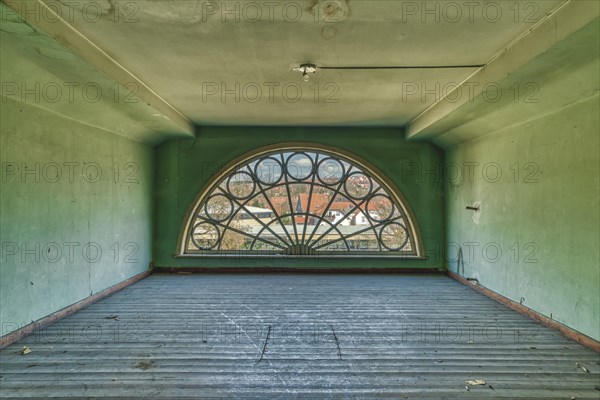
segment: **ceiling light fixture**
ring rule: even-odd
[[[315,74],[317,70],[317,66],[313,64],[302,64],[298,66],[291,69],[294,71],[297,71],[302,73],[304,81],[308,82],[310,78],[310,74]]]
[[[458,69],[481,68],[486,66],[486,64],[476,64],[454,65],[426,65],[404,66],[324,66],[318,67],[314,64],[309,63],[305,63],[291,69],[302,73],[304,81],[309,81],[310,77],[310,74],[315,74],[318,69],[325,70],[381,70],[386,69],[390,70],[395,69]]]

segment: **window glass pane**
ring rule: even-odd
[[[231,252],[238,254],[276,254],[300,256],[322,254],[326,255],[379,254],[416,254],[412,235],[414,222],[409,220],[399,195],[366,168],[347,156],[325,150],[301,149],[273,151],[253,157],[238,165],[205,192],[195,208],[193,221],[184,233],[185,243],[184,254]]]

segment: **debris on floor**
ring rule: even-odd
[[[156,363],[154,360],[149,360],[151,361],[141,361],[134,367],[136,368],[144,370],[147,370],[154,367]]]
[[[104,318],[107,319],[111,319],[119,321],[118,320],[118,315],[111,315]]]
[[[590,373],[588,369],[584,366],[582,365],[578,362],[575,363],[575,364],[578,368],[582,369],[585,373]]]
[[[464,382],[468,385],[473,386],[484,385],[486,384],[485,380],[477,379],[475,380],[471,380]]]
[[[20,353],[22,355],[26,355],[32,352],[30,348],[26,346],[23,346],[23,347]]]

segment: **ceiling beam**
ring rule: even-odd
[[[599,14],[599,4],[595,1],[567,0],[528,30],[522,34],[501,51],[495,55],[455,88],[437,101],[410,122],[405,130],[405,137],[413,139],[434,137],[445,132],[436,132],[435,124],[464,105],[472,101],[481,94],[487,83],[499,82],[510,75],[514,70],[518,69],[597,18]]]
[[[107,75],[125,88],[133,86],[137,89],[136,96],[174,123],[190,136],[195,136],[196,130],[194,123],[148,86],[143,81],[113,58],[85,36],[59,15],[55,12],[56,2],[52,8],[43,0],[1,0],[26,21],[50,36],[71,50],[85,61]],[[33,9],[35,13],[29,11]]]

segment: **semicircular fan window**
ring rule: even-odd
[[[219,174],[219,178],[200,195],[198,202],[188,217],[181,243],[181,255],[229,254],[270,255],[277,254],[294,256],[323,255],[329,256],[384,255],[420,256],[420,249],[415,223],[409,219],[409,211],[400,194],[395,191],[370,169],[347,156],[328,150],[301,147],[264,152],[250,157]]]

